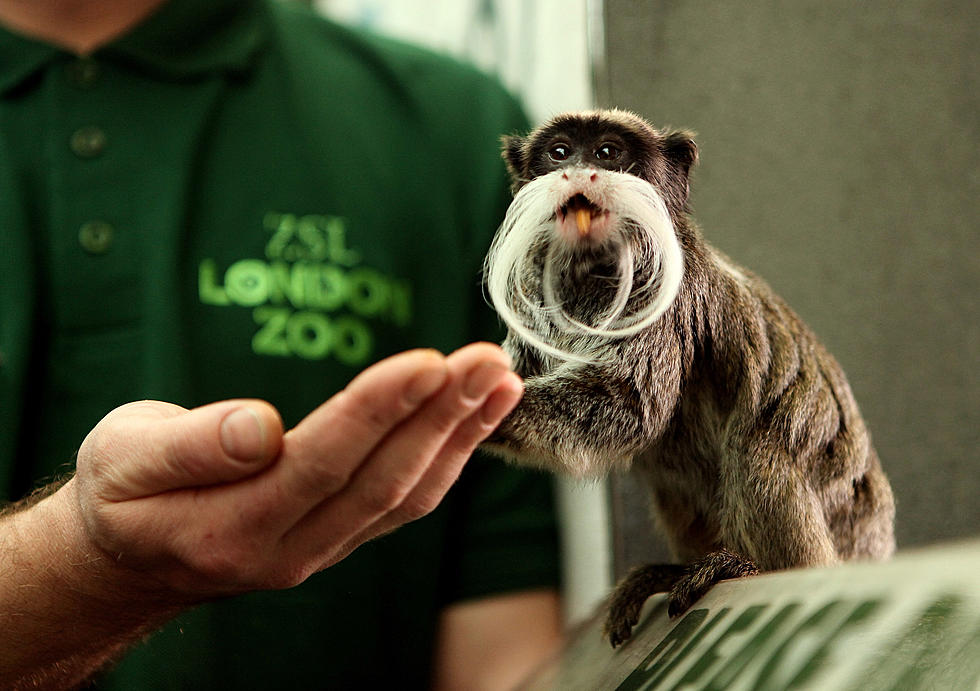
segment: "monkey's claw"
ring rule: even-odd
[[[638,616],[615,616],[610,612],[604,625],[603,633],[609,640],[614,649],[631,637],[632,629],[636,624],[638,620]]]
[[[639,620],[639,615],[643,605],[649,594],[642,594],[619,587],[610,605],[609,611],[602,631],[608,638],[614,649],[631,637],[632,630]]]

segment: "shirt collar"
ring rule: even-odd
[[[249,68],[268,37],[270,24],[266,15],[268,9],[264,0],[168,0],[164,5],[131,31],[95,51],[93,58],[130,63],[160,78],[181,80],[217,72],[242,72]],[[33,39],[17,35],[0,26],[0,94],[5,92],[21,83],[32,74],[66,51]]]
[[[0,94],[5,93],[25,80],[38,69],[56,56],[59,52],[57,48],[11,33],[0,25]]]

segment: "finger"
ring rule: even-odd
[[[420,480],[427,475],[450,475],[454,480],[473,447],[464,448],[479,427],[479,409],[503,382],[516,376],[496,362],[482,362],[471,369],[457,386],[451,388],[432,405],[422,410],[392,436],[377,450],[371,463],[362,468],[351,483],[349,501],[353,507],[364,507],[381,516],[402,505],[409,495],[418,492]],[[419,511],[419,515],[429,512],[441,498],[442,493],[424,510]],[[439,468],[432,468],[436,459],[442,459]],[[440,456],[448,448],[456,453]]]
[[[108,501],[124,501],[186,487],[196,487],[237,481],[255,474],[267,466],[275,457],[281,444],[282,424],[277,412],[270,404],[256,400],[230,400],[189,410],[167,403],[147,401],[126,405],[110,413],[85,440],[79,452],[79,464],[88,464],[101,496]]]
[[[285,435],[282,457],[272,481],[276,483],[280,494],[290,498],[291,510],[281,516],[291,525],[318,503],[340,491],[371,452],[393,429],[410,416],[444,385],[449,375],[446,358],[434,350],[414,350],[391,357],[365,370],[343,390],[318,408]]]
[[[463,422],[441,448],[436,458],[430,465],[412,490],[398,506],[365,529],[350,542],[344,553],[348,553],[364,542],[389,532],[406,523],[426,515],[435,509],[458,478],[463,468],[478,446],[500,423],[507,414],[517,405],[523,393],[523,382],[516,374],[510,373],[488,398],[482,407]]]
[[[465,463],[472,455],[478,446],[500,423],[507,414],[516,407],[523,393],[523,382],[515,373],[509,373],[480,409],[469,417],[442,446],[436,459],[410,494],[394,513],[393,519],[402,522],[415,519],[432,511],[457,479]]]
[[[498,347],[481,344],[458,351],[447,359],[452,377],[443,390],[413,416],[395,429],[372,453],[344,490],[318,506],[283,537],[286,550],[300,551],[309,548],[309,543],[343,545],[401,504],[414,489],[448,440],[456,433],[458,427],[483,405],[494,391],[507,379],[516,377],[504,366],[509,363]],[[455,477],[468,454],[462,454],[445,472]]]

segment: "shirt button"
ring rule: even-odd
[[[107,143],[107,139],[104,131],[100,128],[96,126],[85,126],[78,129],[71,135],[69,143],[71,149],[75,154],[81,158],[92,158],[101,154],[105,148]]]
[[[98,80],[100,75],[100,68],[97,62],[91,58],[79,58],[66,65],[65,69],[65,73],[67,81],[74,86],[84,89],[93,87]]]
[[[95,255],[101,255],[107,253],[112,244],[114,235],[114,230],[113,226],[103,221],[91,221],[82,225],[79,231],[79,242],[83,249],[90,254]]]

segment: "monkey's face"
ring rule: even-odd
[[[564,360],[594,360],[603,346],[646,328],[664,312],[677,294],[683,265],[672,218],[683,212],[687,197],[687,173],[697,154],[694,144],[687,133],[661,134],[633,115],[616,110],[560,115],[526,137],[504,137],[504,155],[514,181],[515,197],[487,258],[488,290],[495,307],[508,326],[534,348]]]
[[[698,152],[692,134],[686,131],[664,132],[658,131],[636,115],[618,109],[558,115],[525,137],[503,136],[503,156],[511,173],[514,193],[533,179],[561,169],[591,168],[597,171],[629,173],[646,181],[657,188],[672,212],[683,212],[688,198],[690,169],[697,160]]]

